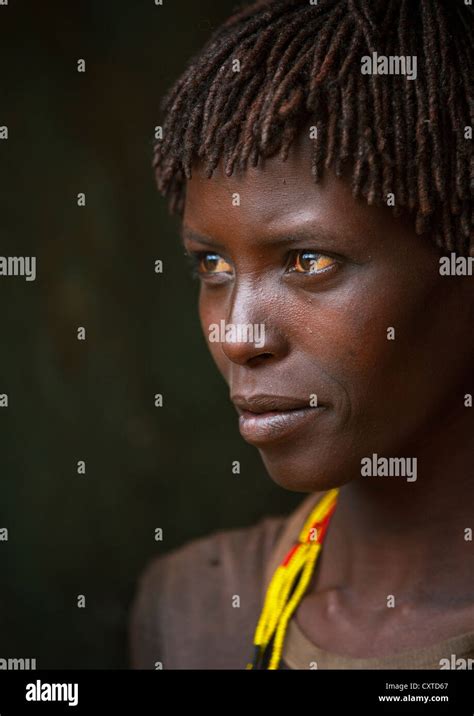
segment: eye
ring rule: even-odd
[[[296,250],[291,254],[288,266],[288,270],[291,272],[314,275],[330,270],[338,264],[338,261],[333,257],[311,250]]]
[[[191,252],[187,253],[188,258],[190,259],[194,275],[201,277],[223,274],[227,274],[232,273],[232,266],[220,255],[214,252],[204,251],[199,252]]]
[[[204,252],[198,256],[198,270],[203,273],[211,274],[224,272],[228,273],[232,272],[232,268],[229,263],[218,254],[210,252]]]

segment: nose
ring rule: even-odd
[[[288,351],[287,341],[278,323],[278,317],[281,313],[273,297],[265,292],[262,286],[257,287],[251,284],[241,285],[236,284],[226,318],[220,322],[219,335],[222,350],[225,356],[234,364],[241,365],[256,366],[271,359],[281,359]]]

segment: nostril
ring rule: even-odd
[[[256,356],[254,356],[248,360],[248,364],[253,366],[258,365],[263,362],[272,357],[274,355],[270,352],[264,352],[266,353],[261,353]]]

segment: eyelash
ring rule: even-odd
[[[185,256],[188,262],[190,273],[193,280],[200,280],[201,276],[199,269],[199,265],[203,257],[212,252],[189,252],[185,251]]]
[[[340,263],[338,257],[330,253],[324,253],[316,250],[308,249],[295,249],[290,251],[285,265],[287,271],[301,276],[310,275],[303,272],[298,272],[293,269],[289,269],[287,268],[290,263],[290,260],[299,254],[310,253],[320,256],[334,259],[335,264],[325,269],[321,270],[311,275],[321,275],[321,274],[333,271]],[[220,255],[212,251],[186,251],[185,255],[189,263],[191,276],[193,280],[201,280],[203,275],[199,270],[199,265],[203,258],[211,254]],[[218,275],[217,271],[215,275]]]

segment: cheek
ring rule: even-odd
[[[218,369],[223,377],[227,380],[229,362],[223,352],[219,343],[209,341],[209,326],[212,324],[219,324],[220,320],[225,319],[225,312],[219,302],[220,301],[210,299],[208,295],[205,299],[201,288],[199,299],[199,315],[201,327],[206,343],[208,349]]]
[[[341,386],[349,404],[352,428],[377,435],[388,431],[400,437],[415,429],[437,411],[450,394],[456,393],[453,387],[463,372],[462,357],[452,336],[463,331],[457,296],[447,299],[438,282],[414,280],[408,276],[405,281],[388,273],[376,286],[362,285],[325,296],[309,297],[294,315],[298,317],[298,335],[293,338],[301,350],[312,357],[331,380]]]
[[[381,392],[373,390],[378,382],[383,384],[382,394],[386,391],[388,379],[397,368],[397,359],[392,344],[388,339],[387,329],[395,322],[392,311],[376,309],[374,302],[367,299],[367,294],[358,295],[352,292],[345,295],[340,294],[306,300],[305,304],[292,312],[293,321],[288,321],[288,329],[293,335],[293,345],[317,365],[317,369],[325,373],[332,383],[337,384],[343,391],[351,408],[351,414],[368,414],[368,405],[373,397],[381,398]]]

